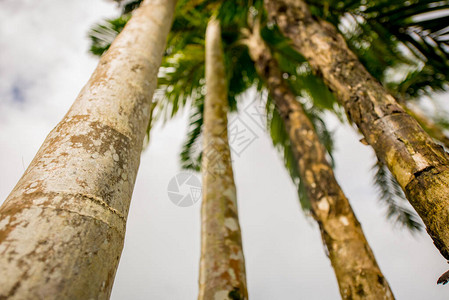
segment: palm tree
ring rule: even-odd
[[[145,130],[150,118],[151,98],[156,85],[157,75],[174,11],[176,0],[149,0],[144,2],[101,60],[96,70],[64,118],[48,136],[27,170],[0,209],[0,274],[0,298],[29,299],[108,299],[123,246],[128,209],[138,168]]]
[[[320,228],[322,236],[338,282],[342,299],[394,299],[392,292],[376,261],[359,223],[348,201],[336,180],[331,166],[326,156],[327,151],[323,146],[312,124],[301,105],[283,77],[282,72],[276,60],[260,35],[260,22],[256,21],[251,31],[245,29],[246,37],[246,43],[259,75],[263,79],[281,117],[290,140],[290,143],[300,175],[301,181],[305,188],[311,205],[311,211]]]
[[[203,196],[201,212],[202,219],[200,277],[199,299],[248,299],[246,283],[245,267],[237,207],[236,195],[227,130],[227,119],[228,103],[225,65],[221,41],[221,32],[219,20],[212,18],[208,24],[206,34],[206,83],[207,91],[204,108],[203,143],[202,169],[203,177]]]
[[[326,158],[326,152],[321,144],[313,126],[304,112],[296,97],[283,80],[281,72],[264,43],[257,33],[247,40],[251,54],[255,53],[256,67],[262,77],[269,76],[264,78],[276,101],[286,124],[290,129],[291,142],[294,146],[297,166],[302,172],[302,182],[306,187],[312,206],[312,212],[319,224],[340,286],[341,293],[344,298],[356,298],[361,296],[372,298],[392,299],[393,295],[375,260],[374,256],[353,213],[348,201],[335,180],[331,167]],[[228,263],[221,252],[217,252],[211,245],[220,245],[224,239],[218,230],[227,230],[225,223],[218,226],[209,225],[215,234],[207,234],[204,229],[208,221],[224,220],[214,216],[218,213],[222,214],[221,210],[215,209],[205,214],[205,205],[213,206],[206,202],[206,197],[203,201],[203,237],[216,236],[218,240],[210,241],[210,245],[203,242],[202,255],[212,261],[209,265],[220,266],[226,272]],[[179,92],[187,89],[195,90],[191,87],[180,88],[177,84],[184,76],[168,76],[164,73],[159,84],[172,85],[171,91],[176,95],[175,99],[179,98]],[[215,149],[214,143],[205,138],[203,154],[203,161],[211,157],[229,157],[226,155],[210,154],[208,149]],[[215,278],[207,280],[201,274],[200,287],[200,298],[207,298],[203,289],[214,288]],[[185,72],[184,65],[191,66],[198,65],[194,63],[182,63],[178,59],[173,65],[173,69],[177,69],[180,74],[189,74],[188,79],[195,73],[193,68]],[[206,104],[204,119],[199,119],[200,123],[204,123],[203,136],[207,137],[209,130],[207,123],[211,116]],[[210,166],[203,164],[202,168],[205,178],[204,183],[211,179]],[[189,48],[185,47],[181,52],[169,57],[185,57],[189,59],[195,55],[188,55]],[[216,193],[227,186],[223,185],[214,185],[210,192]],[[202,263],[200,272],[205,273],[212,268]],[[214,71],[215,76],[222,78],[226,77],[223,72]],[[215,165],[227,165],[221,161],[215,161]],[[226,92],[221,91],[220,95],[226,100]],[[225,127],[215,131],[219,133],[225,132]],[[309,146],[304,142],[312,139],[313,143]],[[323,212],[322,205],[327,206],[327,210]],[[345,227],[341,224],[340,220],[345,220]],[[197,136],[199,131],[195,130],[193,136]],[[204,191],[208,190],[208,186],[204,185]],[[184,152],[188,158],[189,150]],[[206,77],[206,82],[210,81],[210,77]],[[326,182],[326,187],[319,182]],[[192,26],[184,24],[183,28]],[[264,75],[263,69],[269,73]],[[283,91],[278,94],[273,91]],[[216,173],[214,177],[221,178]],[[318,168],[320,172],[313,172]],[[228,204],[221,207],[227,208]]]
[[[266,0],[265,2],[270,18],[276,22],[283,33],[292,40],[294,48],[306,58],[315,72],[322,75],[329,88],[334,91],[350,118],[359,128],[382,162],[387,165],[404,191],[407,197],[426,225],[427,231],[434,241],[434,243],[444,257],[449,260],[449,233],[446,229],[449,223],[449,158],[442,147],[435,143],[418,124],[372,76],[359,61],[356,55],[350,51],[345,41],[332,24],[314,17],[304,1],[280,0]],[[426,2],[425,7],[433,7]]]
[[[357,297],[357,293],[367,295],[379,295],[383,298],[393,297],[389,287],[378,267],[371,250],[370,250],[359,224],[354,216],[347,200],[344,196],[334,177],[330,166],[325,157],[325,153],[319,143],[317,136],[312,134],[315,138],[315,145],[318,150],[312,151],[297,151],[296,156],[299,157],[299,169],[307,169],[304,162],[310,163],[321,164],[327,167],[328,176],[334,184],[335,190],[339,191],[337,198],[339,201],[330,201],[331,206],[330,211],[337,211],[334,207],[341,206],[345,208],[340,210],[346,214],[345,219],[351,220],[348,232],[352,232],[352,245],[347,246],[345,242],[339,244],[328,237],[336,235],[336,230],[330,226],[324,226],[321,224],[331,224],[327,218],[319,218],[318,195],[320,191],[324,194],[329,194],[321,189],[311,188],[312,184],[308,185],[309,197],[312,201],[312,211],[322,226],[323,238],[327,244],[327,248],[331,250],[331,258],[340,284],[342,295],[346,298],[352,296]],[[199,74],[193,69],[187,71],[189,66],[192,67],[202,63],[201,61],[192,63],[180,63],[179,60],[170,66],[179,70],[178,74],[185,74],[182,76],[174,76],[169,80],[163,80],[168,77],[164,75],[160,83],[173,86],[167,98],[173,98],[175,103],[180,97],[179,92],[188,89],[191,91],[196,89],[177,86],[177,82],[185,80],[184,78],[191,78],[193,74]],[[296,121],[303,121],[299,125],[307,128],[306,132],[314,132],[313,127],[303,112],[297,100],[289,101],[283,99],[293,100],[296,96],[292,93],[287,91],[287,97],[280,97],[278,103],[287,102],[287,106],[286,111],[291,111],[301,116]],[[364,276],[356,276],[347,274],[357,274],[360,270],[360,262],[346,263],[352,258],[359,257],[351,254],[358,253],[360,249],[363,249],[361,256],[365,258]],[[309,160],[300,158],[307,157],[307,153],[321,153],[320,160]],[[300,139],[294,135],[290,142],[301,147],[301,141],[310,139],[307,137]],[[272,78],[283,81],[280,71],[275,68],[277,66],[272,66],[272,69],[276,69]],[[264,50],[261,55],[270,61],[270,65],[276,62],[268,56]],[[195,56],[187,54],[189,49],[185,48],[181,55],[189,58]],[[196,125],[201,124],[203,120],[201,117],[192,122]],[[193,136],[198,136],[199,131],[197,126],[193,132]],[[267,63],[263,66],[259,66],[259,71],[262,69],[267,70]],[[188,151],[183,151],[184,158],[188,157]],[[186,145],[192,146],[192,138]],[[187,27],[191,30],[193,29],[184,23],[184,28]],[[284,91],[286,88],[286,84],[282,83]],[[202,115],[196,111],[194,116]],[[287,119],[288,113],[282,115]],[[340,251],[332,251],[332,249],[339,249]],[[307,184],[307,179],[302,182]],[[176,111],[175,107],[172,111],[172,113]],[[306,177],[303,172],[302,178]],[[176,103],[174,107],[180,106]],[[285,105],[278,105],[284,108]],[[347,255],[346,257],[337,254]],[[182,34],[187,34],[184,30]],[[346,249],[346,251],[341,251],[341,249]],[[371,272],[366,272],[369,268]],[[383,279],[379,283],[379,278]],[[275,85],[272,90],[276,89]]]
[[[194,66],[201,65],[202,61],[195,61],[195,63],[184,63],[188,60],[184,60],[182,64],[178,61],[167,67],[175,67],[184,70],[177,73],[180,74],[184,74],[184,76],[175,76],[171,78],[173,83],[174,82],[181,80],[184,78],[194,78],[196,76],[185,76],[186,74],[190,75],[199,73],[198,70],[194,71],[187,71],[189,67]],[[197,79],[188,82],[188,84],[184,85],[184,89],[179,87],[183,85],[175,85],[175,88],[172,89],[168,96],[172,99],[172,103],[180,100],[178,99],[184,97],[187,98],[188,93],[180,94],[180,91],[188,90],[196,92],[197,88],[192,88],[193,87],[186,88],[189,84],[194,85],[196,80],[198,80],[201,78],[195,78]],[[197,136],[200,131],[198,125],[202,123],[201,106],[198,111],[195,111],[193,115],[196,119],[193,120],[192,123],[194,129],[191,133],[191,137],[186,145],[190,146],[193,144],[194,138],[191,138]],[[404,220],[407,224],[411,224],[411,226],[419,226],[419,224],[414,222],[413,218],[408,211],[400,209],[399,212],[402,213],[397,216],[402,216],[400,220]],[[396,203],[390,201],[389,214],[396,213],[395,210],[397,210]],[[381,173],[385,178],[385,171],[381,165],[378,170],[378,177]],[[172,114],[176,111],[179,106],[176,102],[172,110]],[[184,158],[188,160],[188,150],[183,152]],[[189,28],[182,33],[184,34],[193,29],[185,24],[183,25]],[[169,85],[170,80],[166,81],[162,81],[164,84]],[[372,258],[373,266],[378,266],[375,262],[374,258]],[[187,55],[188,51],[184,51],[184,55],[188,57],[193,55]],[[191,167],[195,165],[190,162],[187,165]],[[201,90],[201,84],[196,84],[197,87],[199,86]],[[383,193],[388,192],[388,190],[382,190]],[[388,290],[384,289],[385,293],[389,291],[389,287]],[[242,62],[240,61],[235,65],[238,65]],[[295,112],[300,111],[296,109]],[[202,103],[199,100],[198,103]],[[222,5],[226,5],[225,3]],[[242,64],[246,66],[246,64]],[[369,250],[366,252],[370,252]],[[358,225],[354,226],[357,227]]]

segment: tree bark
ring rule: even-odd
[[[359,128],[380,159],[387,165],[404,191],[408,199],[422,219],[436,246],[444,257],[449,260],[449,157],[442,147],[436,144],[424,131],[412,117],[408,115],[396,101],[367,71],[347,46],[344,39],[331,24],[312,16],[306,3],[302,0],[264,0],[271,20],[276,21],[284,35],[290,38],[295,49],[307,59],[315,73],[321,75],[330,89],[334,91],[350,118]]]
[[[109,299],[110,293],[123,246],[127,214],[138,168],[143,141],[150,116],[151,99],[156,85],[157,75],[174,12],[176,0],[148,0],[143,3],[103,57],[89,81],[83,89],[64,118],[49,134],[32,162],[0,209],[0,292],[0,299]]]
[[[408,105],[405,103],[401,105],[407,113],[412,116],[429,135],[438,142],[439,142],[443,145],[449,150],[449,136],[445,134],[445,132],[427,116],[414,105]]]
[[[201,248],[200,276],[199,283],[199,299],[248,299],[243,251],[242,247],[241,234],[238,218],[236,195],[236,189],[234,181],[227,132],[227,113],[228,109],[227,86],[222,46],[220,24],[213,18],[208,25],[206,33],[206,83],[207,91],[205,103],[203,139],[202,171],[203,175],[203,193],[201,213],[202,217]]]
[[[387,281],[381,272],[360,225],[348,201],[336,180],[331,166],[326,158],[326,150],[320,142],[313,125],[305,113],[301,104],[297,101],[295,96],[283,78],[282,73],[270,50],[260,36],[258,26],[255,26],[253,31],[246,40],[250,55],[254,62],[259,75],[265,82],[272,98],[281,116],[290,139],[291,145],[297,164],[301,179],[306,189],[311,205],[312,215],[319,225],[322,237],[337,278],[342,299],[394,299],[393,295]]]

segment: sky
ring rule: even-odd
[[[0,204],[6,198],[32,159],[48,133],[62,118],[93,71],[99,60],[88,54],[87,32],[90,26],[104,18],[117,16],[118,12],[114,4],[103,0],[39,0],[0,0]],[[249,94],[240,104],[241,112],[239,116],[231,116],[231,126],[242,126],[251,132],[251,142],[242,147],[234,144],[233,160],[250,298],[257,300],[282,299],[339,299],[338,286],[329,261],[324,252],[318,226],[301,211],[295,189],[260,121],[252,115],[256,106]],[[177,206],[171,201],[167,190],[169,182],[181,172],[178,157],[186,129],[187,117],[183,115],[153,131],[149,148],[143,153],[128,218],[125,245],[110,299],[193,299],[197,297],[197,285],[200,249],[200,201],[188,207]],[[373,188],[371,167],[375,162],[372,150],[358,141],[362,138],[354,129],[328,117],[329,127],[333,130],[337,149],[334,154],[336,163],[336,177],[350,201],[381,268],[397,299],[448,299],[449,287],[436,285],[436,280],[449,266],[433,245],[431,240],[425,232],[414,236],[386,221],[385,208],[378,202],[376,192]],[[440,95],[439,100],[447,99],[447,95]]]

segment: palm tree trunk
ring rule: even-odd
[[[226,78],[222,46],[220,24],[213,18],[208,25],[206,33],[206,79],[207,93],[205,103],[203,138],[203,152],[202,161],[203,185],[201,250],[199,290],[199,299],[248,299],[244,261],[236,198],[236,188],[234,182],[230,151],[227,133],[227,119],[228,103]]]
[[[266,83],[269,91],[281,116],[290,139],[292,148],[297,164],[301,179],[306,189],[311,205],[311,211],[320,228],[323,240],[336,275],[342,299],[395,299],[390,288],[377,263],[360,225],[348,201],[336,180],[331,166],[326,158],[326,152],[303,108],[283,78],[282,73],[265,42],[261,39],[258,26],[255,26],[252,34],[248,36],[247,43],[251,57],[255,63],[257,72]]]
[[[25,173],[0,209],[0,292],[0,299],[108,299],[110,294],[123,245],[127,214],[138,168],[143,141],[150,116],[151,99],[156,85],[157,75],[174,11],[176,0],[146,0],[108,51],[101,59],[97,68],[62,121],[51,131]]]
[[[405,111],[414,118],[425,131],[434,139],[439,142],[443,145],[449,150],[449,137],[443,130],[443,129],[436,124],[431,120],[421,111],[414,105],[408,105],[405,103],[401,105]]]
[[[312,16],[306,3],[302,0],[264,0],[271,19],[275,20],[284,34],[292,40],[293,45],[309,62],[314,71],[322,76],[330,89],[334,91],[350,118],[359,128],[380,159],[387,165],[404,191],[408,199],[422,219],[436,246],[444,257],[449,260],[449,157],[442,147],[438,145],[429,137],[412,117],[408,115],[390,94],[372,77],[346,45],[345,40],[330,23],[318,19]]]

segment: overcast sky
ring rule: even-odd
[[[0,0],[0,203],[5,199],[32,159],[45,137],[63,116],[96,66],[97,59],[89,55],[86,34],[90,26],[103,18],[117,16],[115,6],[109,2],[98,0],[39,0]],[[238,117],[238,121],[250,128],[256,138],[248,147],[233,156],[250,298],[256,300],[287,299],[339,299],[338,287],[329,261],[325,255],[317,226],[302,214],[294,187],[269,139],[258,122],[249,117],[251,106]],[[181,117],[153,131],[151,146],[143,155],[129,215],[125,246],[112,293],[112,299],[196,299],[200,246],[200,203],[184,208],[174,205],[167,196],[167,186],[170,180],[180,172],[178,155],[186,128],[186,117]],[[375,190],[371,186],[373,154],[370,148],[357,141],[361,138],[353,129],[342,126],[331,118],[328,123],[334,131],[338,149],[335,153],[337,178],[349,198],[382,270],[398,299],[448,299],[449,287],[437,286],[435,281],[449,266],[433,245],[431,239],[424,233],[415,236],[394,227],[385,220],[385,208],[378,204]],[[241,102],[241,108],[248,107],[252,99]]]

